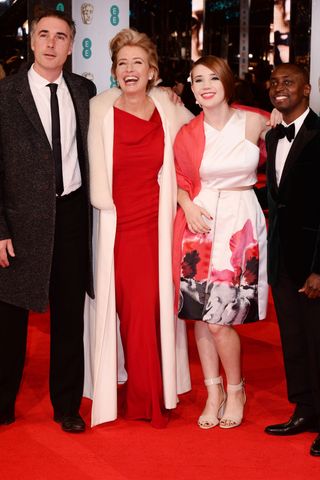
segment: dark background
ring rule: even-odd
[[[188,73],[191,62],[191,28],[192,24],[191,9],[191,0],[130,0],[130,26],[147,33],[157,43],[161,70],[161,76],[168,84],[172,83],[172,72]],[[206,0],[204,23],[204,48],[203,53],[221,56],[227,59],[236,74],[238,70],[239,34],[239,0]],[[28,40],[25,32],[20,30],[17,37],[18,28],[22,26],[27,18],[31,19],[38,10],[44,7],[56,7],[57,1],[23,0],[18,0],[13,4],[12,0],[0,4],[0,59],[2,63],[13,57],[22,57],[26,61],[30,55],[28,51]],[[270,48],[269,41],[269,27],[273,17],[273,0],[251,0],[249,43],[249,51],[252,55],[250,62],[251,71],[262,80],[269,78],[270,66],[265,59]],[[290,60],[309,65],[311,10],[311,0],[292,0],[291,15],[291,27],[292,37],[291,56]],[[71,0],[63,1],[66,10],[71,10]]]

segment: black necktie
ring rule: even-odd
[[[294,139],[295,135],[295,126],[293,122],[290,126],[286,127],[282,124],[278,124],[276,128],[276,131],[278,139],[284,138],[286,136],[289,142],[290,142]]]
[[[52,131],[52,145],[53,155],[55,163],[56,185],[56,193],[59,197],[62,194],[64,189],[63,184],[62,159],[61,147],[60,128],[59,106],[58,103],[57,92],[58,84],[54,83],[51,83],[47,85],[50,89],[51,93],[51,97],[50,101],[51,107]]]

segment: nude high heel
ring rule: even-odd
[[[198,420],[198,426],[203,429],[209,429],[214,427],[219,424],[219,421],[223,414],[226,400],[226,394],[224,390],[223,384],[223,380],[221,376],[218,377],[205,379],[204,382],[207,387],[211,385],[220,385],[221,391],[223,395],[223,398],[220,404],[216,415],[201,415]]]
[[[228,412],[228,405],[226,405],[226,414],[221,418],[219,426],[222,428],[227,429],[236,427],[240,425],[242,421],[243,417],[243,412],[246,401],[246,395],[244,385],[244,379],[242,379],[240,383],[235,385],[229,384],[227,386],[227,394],[238,391],[242,390],[243,400],[242,406],[236,410]]]

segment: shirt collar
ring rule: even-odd
[[[303,123],[310,110],[309,106],[302,115],[301,115],[292,122],[290,124],[286,124],[283,120],[282,123],[285,127],[286,127],[292,124],[295,124],[296,133],[299,130]]]
[[[30,68],[28,72],[28,77],[30,81],[33,85],[34,86],[39,89],[46,87],[49,83],[57,83],[59,87],[60,86],[63,85],[63,75],[62,70],[60,74],[54,82],[50,82],[46,79],[37,73],[34,68],[34,63]]]

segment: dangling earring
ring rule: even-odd
[[[110,78],[110,86],[111,88],[116,87],[120,88],[119,87],[119,83],[117,79],[113,74]]]

